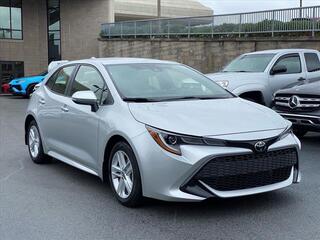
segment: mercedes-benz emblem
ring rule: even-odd
[[[300,104],[300,102],[299,97],[294,95],[295,96],[292,96],[289,100],[289,104],[290,108],[297,108]]]
[[[261,141],[257,142],[254,146],[255,150],[260,153],[265,152],[267,149],[267,145],[264,141]]]

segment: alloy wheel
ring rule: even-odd
[[[33,158],[37,158],[38,155],[40,150],[40,136],[37,128],[34,125],[30,128],[29,132],[28,141],[29,148],[31,155]]]
[[[127,154],[123,151],[119,150],[114,155],[112,159],[111,169],[112,181],[113,186],[118,196],[124,199],[128,198],[130,195],[132,191],[134,179],[133,178],[133,170],[131,161]]]

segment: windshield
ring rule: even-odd
[[[224,68],[223,72],[264,72],[266,68],[275,55],[276,54],[250,54],[248,55],[243,55],[236,59],[232,61],[229,65]]]
[[[229,98],[234,96],[206,77],[187,67],[177,64],[169,64],[139,63],[137,64],[130,64],[108,65],[106,68],[120,94],[125,101],[169,101],[185,99],[206,99]]]

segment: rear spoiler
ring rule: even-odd
[[[54,69],[58,67],[58,66],[69,62],[68,60],[63,60],[59,61],[52,61],[48,66],[48,72],[49,72]]]

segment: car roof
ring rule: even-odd
[[[178,63],[171,61],[158,60],[154,59],[140,58],[91,58],[89,59],[85,59],[81,60],[73,61],[68,62],[67,64],[74,63],[99,63],[105,65],[125,64],[144,63],[156,63],[161,64],[159,63],[166,64],[178,64]]]
[[[310,49],[274,49],[272,50],[257,51],[255,52],[247,53],[247,55],[252,54],[276,54],[287,53],[291,53],[295,52],[293,53],[299,52],[297,53],[304,52],[313,52],[317,53],[319,52],[318,50]]]

